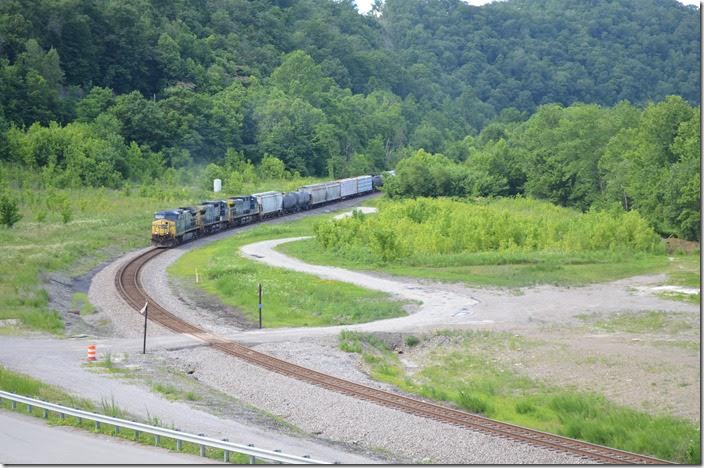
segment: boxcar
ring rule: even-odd
[[[256,197],[258,203],[260,208],[260,217],[270,217],[279,214],[282,210],[283,194],[280,192],[268,191],[270,192],[265,192],[253,194],[252,196]]]
[[[341,185],[339,181],[334,181],[325,184],[326,190],[326,202],[329,202],[341,199],[340,192],[341,194]]]
[[[362,193],[371,192],[373,189],[372,176],[368,175],[365,175],[354,178],[357,184],[357,193]]]
[[[356,195],[358,192],[358,184],[356,178],[348,178],[340,180],[340,197],[344,198]]]

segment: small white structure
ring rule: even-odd
[[[222,188],[222,183],[221,179],[214,179],[213,184],[213,192],[220,192]]]

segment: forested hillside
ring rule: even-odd
[[[353,1],[294,0],[6,0],[0,3],[0,146],[0,162],[32,169],[43,184],[64,187],[85,185],[117,187],[128,181],[148,181],[210,163],[208,175],[236,181],[255,164],[279,170],[278,160],[292,173],[335,177],[388,169],[420,148],[464,161],[470,153],[462,143],[496,124],[525,121],[545,104],[571,105],[580,101],[610,107],[624,100],[639,108],[674,94],[695,105],[699,100],[699,27],[697,10],[672,0],[574,1],[552,0],[511,0],[474,8],[458,0],[389,0],[378,2],[369,15],[359,15]],[[548,199],[586,209],[596,197],[582,192]],[[526,192],[545,197],[546,190],[531,182],[505,191],[477,190],[489,194]],[[611,138],[622,126],[604,129]]]

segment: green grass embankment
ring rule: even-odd
[[[260,225],[231,237],[188,252],[166,270],[169,274],[186,281],[191,281],[195,287],[195,271],[198,270],[200,282],[198,286],[239,310],[253,323],[258,322],[258,308],[257,285],[263,284],[263,328],[340,325],[359,323],[404,315],[403,302],[391,300],[388,294],[369,290],[342,282],[321,279],[312,275],[267,266],[240,256],[238,248],[250,243],[278,238],[313,235],[313,223],[329,218],[330,214],[304,218],[296,221],[287,221],[274,225]]]
[[[555,387],[516,373],[509,368],[498,366],[485,357],[472,352],[467,344],[487,343],[495,348],[524,349],[531,345],[526,339],[512,334],[483,331],[468,332],[440,331],[436,335],[446,335],[460,340],[449,348],[439,347],[426,356],[419,369],[411,375],[407,374],[398,356],[379,338],[371,334],[346,331],[340,334],[340,347],[343,351],[359,353],[373,378],[396,386],[401,390],[435,400],[447,402],[473,413],[479,413],[491,418],[637,453],[647,454],[679,463],[699,464],[701,459],[699,429],[693,422],[667,416],[654,416],[611,402],[601,395],[568,388]],[[407,346],[414,346],[427,337],[406,337]]]

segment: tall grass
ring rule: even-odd
[[[608,211],[582,213],[537,200],[517,199],[480,200],[422,199],[398,201],[380,200],[378,214],[353,216],[342,220],[327,220],[315,226],[316,239],[281,245],[278,250],[314,263],[359,269],[380,270],[391,274],[451,281],[461,281],[476,285],[519,286],[543,284],[575,285],[612,280],[644,273],[672,269],[660,240],[654,232],[636,212]]]
[[[366,251],[370,258],[386,261],[412,257],[484,252],[506,252],[510,253],[543,252],[569,253],[603,251],[653,252],[662,250],[659,238],[637,212],[608,211],[595,211],[582,214],[544,202],[522,198],[480,202],[422,198],[385,203],[378,215],[368,216],[360,215],[319,224],[315,228],[317,241],[325,248],[337,249],[344,255],[348,248],[356,254]]]

